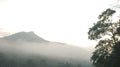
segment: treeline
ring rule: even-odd
[[[30,56],[32,57],[27,56],[29,57],[22,57],[15,55],[10,55],[2,53],[0,53],[0,67],[81,67],[81,65],[79,64],[75,64],[67,62],[62,62],[54,60],[47,59],[40,57]]]

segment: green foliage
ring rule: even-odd
[[[118,44],[119,40],[120,42],[119,36],[120,38],[120,21],[116,22],[113,22],[113,18],[112,18],[116,11],[109,8],[110,9],[105,10],[101,15],[100,14],[98,18],[99,20],[96,24],[95,22],[93,27],[89,29],[88,36],[89,34],[88,38],[91,40],[99,40],[99,41],[95,48],[97,49],[93,52],[92,58],[91,56],[91,60],[96,67],[114,67],[119,63],[117,61],[115,65],[114,63],[114,66],[113,65],[112,59],[113,61],[115,58],[115,57],[113,58],[112,56],[120,56],[120,54],[118,55],[112,55],[116,52],[113,50],[119,51],[115,49],[118,49],[114,47]],[[118,66],[116,67],[120,67],[120,66]],[[111,63],[112,65],[110,65]],[[108,66],[109,65],[111,66]]]
[[[96,24],[95,22],[93,27],[89,29],[88,36],[89,34],[89,39],[93,40],[102,38],[102,36],[108,34],[109,33],[113,33],[114,31],[113,30],[113,26],[114,24],[112,22],[112,18],[111,20],[112,15],[116,12],[114,10],[108,9],[105,11],[100,15],[99,16],[99,20]],[[109,14],[111,15],[108,15]]]

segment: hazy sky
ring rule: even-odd
[[[21,31],[33,31],[40,36],[48,40],[53,41],[62,42],[71,44],[76,45],[90,45],[92,44],[91,41],[88,41],[87,33],[90,26],[92,26],[92,24],[96,22],[97,18],[98,15],[104,10],[109,7],[110,7],[111,4],[115,3],[115,0],[0,0],[0,30],[4,31],[6,33],[7,31],[13,33]],[[2,34],[3,36],[3,33]]]

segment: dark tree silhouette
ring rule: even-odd
[[[93,52],[92,58],[91,56],[91,60],[95,66],[99,67],[115,67],[115,65],[119,64],[116,62],[113,63],[112,60],[115,59],[111,57],[114,55],[115,57],[114,52],[115,54],[117,50],[118,51],[116,46],[120,40],[119,36],[120,34],[120,21],[116,22],[113,21],[113,15],[114,15],[116,11],[109,8],[110,9],[106,9],[101,15],[99,15],[98,19],[100,20],[96,23],[94,23],[94,26],[89,29],[88,36],[89,34],[88,38],[91,40],[99,40],[99,41],[95,48],[97,49]],[[120,54],[118,55],[119,57],[120,55]],[[117,67],[119,67],[118,65]],[[110,65],[111,63],[111,66]]]

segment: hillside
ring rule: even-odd
[[[0,39],[2,39],[10,41],[22,41],[35,42],[48,42],[48,41],[40,37],[33,32],[31,31],[29,32],[20,32],[7,36],[6,36]]]
[[[1,61],[0,67],[92,67],[91,62],[90,64],[89,59],[91,55],[91,51],[88,47],[88,49],[84,49],[79,47],[69,45],[64,43],[54,42],[47,41],[42,38],[41,38],[37,36],[37,37],[35,36],[37,35],[32,32],[21,32],[19,33],[18,33],[8,36],[1,38],[0,43],[0,63]],[[39,38],[34,40],[35,37],[37,38]],[[34,36],[32,35],[34,34]]]

